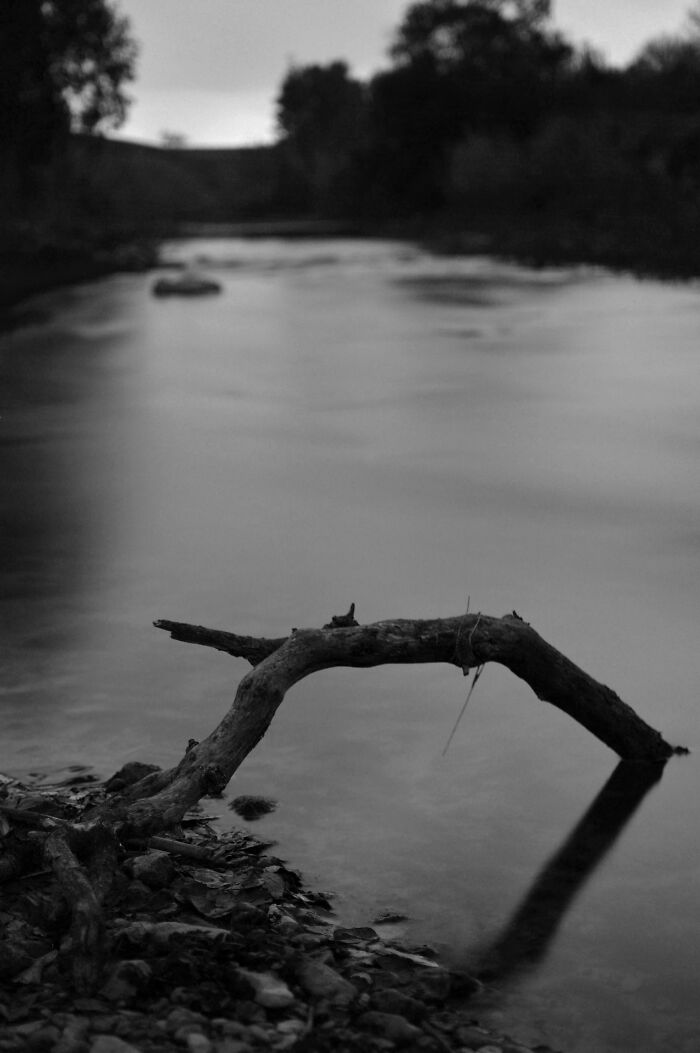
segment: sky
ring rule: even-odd
[[[273,140],[275,132],[275,96],[289,66],[346,59],[353,74],[363,79],[387,64],[386,50],[407,6],[407,0],[117,0],[117,6],[129,19],[140,48],[137,79],[128,89],[133,101],[127,123],[116,133],[122,138],[157,144],[164,132],[182,134],[190,146],[255,145]],[[576,43],[588,42],[601,51],[611,63],[625,63],[651,38],[680,30],[693,0],[554,0],[554,25]]]

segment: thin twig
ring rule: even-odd
[[[444,758],[447,752],[461,720],[464,714],[475,687],[486,665],[482,664],[476,670],[469,691],[454,725],[441,754]]]

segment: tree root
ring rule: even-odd
[[[33,832],[30,836],[35,841],[41,839],[43,860],[50,868],[71,912],[70,948],[75,986],[79,992],[92,991],[99,977],[101,961],[105,949],[103,936],[102,903],[111,886],[116,867],[118,846],[114,833],[98,821],[87,827],[80,824],[61,823],[47,833]],[[86,858],[87,868],[80,864],[79,857]]]

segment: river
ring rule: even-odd
[[[226,710],[247,663],[171,640],[151,624],[160,617],[269,636],[324,623],[355,601],[359,620],[517,611],[550,642],[616,691],[672,742],[697,746],[700,506],[700,289],[581,269],[531,270],[483,258],[440,258],[394,242],[211,239],[166,245],[171,260],[199,260],[223,285],[222,296],[199,300],[155,299],[150,275],[122,275],[38,297],[24,326],[2,336],[0,358],[2,721],[1,771],[58,775],[85,763],[104,776],[133,758],[170,764]],[[435,666],[323,672],[296,686],[226,793],[271,795],[279,806],[255,828],[315,886],[332,891],[341,918],[367,924],[383,909],[409,915],[398,931],[413,942],[428,941],[456,966],[490,969],[487,991],[474,1002],[475,1015],[527,1042],[545,1042],[575,1052],[697,1051],[700,1032],[697,980],[700,951],[700,783],[697,757],[673,758],[655,785],[627,785],[608,749],[500,667],[487,666],[446,755],[444,747],[469,685],[454,669]],[[225,800],[211,806],[237,823]]]

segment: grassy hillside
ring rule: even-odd
[[[74,136],[70,139],[62,164],[73,174],[72,189],[76,209],[87,206],[114,220],[149,227],[155,225],[168,227],[182,221],[232,221],[268,215],[278,207],[281,183],[279,153],[272,147],[218,149],[158,148],[121,141]]]
[[[153,245],[159,238],[177,233],[186,223],[232,223],[288,215],[288,185],[279,151],[273,147],[226,149],[169,149],[95,137],[72,135],[56,148],[50,164],[19,174],[0,163],[0,307],[10,305],[25,296],[53,285],[86,278],[116,269],[146,266],[154,260]]]

